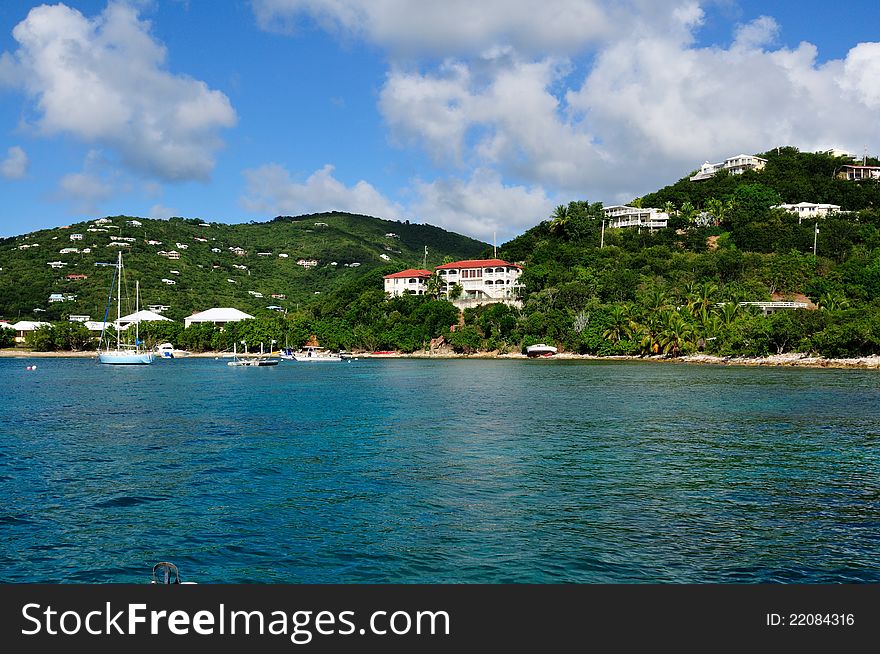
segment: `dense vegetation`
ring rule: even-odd
[[[442,298],[429,296],[385,298],[381,276],[404,267],[421,265],[418,242],[390,265],[352,271],[324,293],[282,315],[264,311],[255,319],[220,329],[202,325],[185,330],[179,322],[143,326],[142,332],[149,343],[168,341],[192,350],[230,350],[233,343],[300,346],[312,333],[328,348],[413,351],[425,349],[440,335],[456,351],[520,351],[529,344],[547,342],[568,351],[601,355],[663,354],[673,356],[700,351],[723,355],[756,356],[796,351],[835,357],[852,357],[880,353],[880,182],[849,182],[833,177],[843,160],[784,147],[761,155],[769,160],[765,170],[734,176],[723,173],[701,182],[680,181],[634,202],[670,211],[669,228],[653,231],[605,229],[602,242],[602,204],[577,201],[559,207],[548,219],[499,248],[498,257],[524,263],[522,309],[496,304],[466,310],[463,315]],[[840,204],[842,212],[818,220],[820,230],[773,205],[803,201]],[[784,299],[810,300],[810,310],[782,311],[769,316],[737,303]],[[472,256],[478,252],[451,251],[450,256]],[[435,247],[433,265],[442,251]]]
[[[464,258],[476,256],[486,248],[484,243],[428,225],[419,225],[343,213],[329,213],[295,217],[279,217],[270,222],[241,224],[205,223],[196,219],[153,220],[123,216],[111,217],[106,225],[84,222],[61,228],[40,231],[0,241],[0,317],[14,321],[23,318],[60,321],[73,313],[103,319],[113,269],[94,265],[98,263],[115,262],[118,247],[110,246],[112,236],[135,239],[123,249],[132,306],[134,302],[134,280],[141,281],[141,307],[156,304],[171,306],[165,315],[176,320],[210,307],[231,306],[253,314],[271,305],[290,311],[371,270],[392,266],[398,270],[415,261],[421,265],[426,247],[428,265],[438,265],[445,257]],[[48,303],[50,294],[73,295],[76,300]],[[157,252],[175,250],[181,254],[179,261],[166,259]],[[308,270],[296,263],[301,259],[318,261],[316,266]],[[64,267],[52,269],[48,262],[63,261]],[[69,274],[85,275],[87,279],[67,279]],[[81,252],[60,254],[65,248],[76,248]],[[83,240],[70,240],[70,234],[83,234]],[[230,248],[240,247],[247,254],[237,255]],[[88,228],[106,230],[89,232]]]

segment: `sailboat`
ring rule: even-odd
[[[121,301],[123,264],[121,251],[119,251],[114,275],[116,279],[117,313],[115,325],[116,337],[115,346],[111,347],[109,340],[106,344],[106,349],[100,350],[98,354],[98,361],[103,364],[130,365],[145,365],[153,363],[154,358],[152,352],[140,350],[139,329],[139,318],[135,323],[135,344],[130,344],[122,342],[121,331],[119,321],[122,311]],[[101,335],[101,344],[104,345],[104,336],[107,326],[107,320],[113,293],[113,283],[111,287],[105,312],[103,329]],[[136,315],[139,311],[139,282],[136,282]]]
[[[280,360],[271,357],[271,352],[268,356],[264,356],[263,351],[263,345],[261,342],[261,352],[259,357],[247,358],[241,358],[238,356],[236,344],[234,342],[233,360],[228,362],[227,365],[235,367],[240,366],[251,366],[255,367],[270,366],[274,366],[279,364]]]

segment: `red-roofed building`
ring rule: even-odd
[[[432,271],[421,269],[409,269],[384,276],[384,291],[394,297],[406,294],[412,294],[421,295],[425,293],[427,279],[431,277]]]
[[[506,300],[516,297],[515,289],[519,287],[519,279],[522,273],[522,266],[499,259],[488,259],[484,260],[466,260],[440,265],[435,269],[445,281],[447,291],[455,284],[459,284],[463,290],[462,299],[469,300]]]
[[[485,303],[512,301],[516,296],[516,289],[520,288],[519,279],[522,273],[522,266],[499,259],[483,259],[458,261],[437,266],[435,270],[445,284],[443,289],[446,294],[454,285],[459,284],[463,290],[459,302],[468,306]],[[410,269],[384,276],[385,291],[392,296],[397,296],[405,293],[422,294],[426,293],[426,283],[433,273],[423,269]]]

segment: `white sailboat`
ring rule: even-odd
[[[139,318],[135,323],[135,344],[123,343],[119,322],[122,312],[121,300],[123,263],[122,258],[122,253],[120,250],[115,272],[116,281],[117,311],[115,326],[116,337],[114,346],[108,341],[105,349],[99,350],[98,361],[103,364],[128,365],[147,365],[153,363],[154,358],[152,352],[140,350],[139,329]],[[101,345],[104,346],[104,335],[106,331],[109,306],[112,299],[113,290],[112,285],[108,299],[108,305],[105,311],[104,324],[101,336]],[[136,314],[139,310],[139,282],[136,282]]]

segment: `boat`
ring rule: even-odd
[[[236,344],[234,344],[233,357],[232,361],[227,362],[227,365],[233,367],[255,367],[274,366],[280,364],[280,359],[271,357],[271,355],[265,355],[262,351],[262,342],[260,355],[253,355],[249,356],[246,354],[240,357],[237,352]]]
[[[542,343],[529,346],[526,349],[526,353],[528,357],[550,357],[556,354],[558,350],[556,347],[550,346]]]
[[[312,335],[305,345],[299,351],[293,352],[288,351],[288,357],[298,362],[338,362],[342,361],[342,357],[327,350],[319,345],[315,335]]]
[[[114,275],[116,284],[117,312],[115,327],[116,338],[113,347],[108,339],[106,348],[98,351],[98,361],[103,364],[124,365],[145,365],[152,364],[154,359],[152,352],[142,350],[139,335],[139,317],[135,324],[135,335],[134,344],[123,342],[122,337],[122,330],[119,324],[119,319],[122,314],[122,305],[121,301],[123,265],[122,253],[120,249]],[[107,328],[107,319],[114,290],[112,281],[106,307],[100,342],[104,345],[104,338]],[[135,313],[139,314],[139,282],[136,282],[136,304]]]
[[[163,343],[157,347],[156,354],[161,358],[171,359],[172,358],[181,358],[191,356],[188,351],[175,348],[171,343]]]

